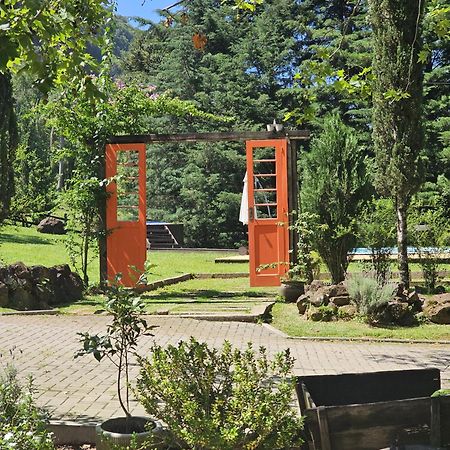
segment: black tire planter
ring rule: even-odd
[[[111,450],[120,446],[127,447],[131,442],[134,435],[136,443],[141,445],[160,429],[156,422],[151,419],[144,417],[121,417],[110,419],[96,426],[96,450]],[[159,445],[151,443],[149,448],[154,449]]]
[[[304,282],[300,281],[283,281],[279,289],[279,294],[285,298],[286,302],[295,302],[298,298],[300,296],[304,294]]]

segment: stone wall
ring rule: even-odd
[[[82,298],[84,286],[79,275],[71,271],[67,264],[50,267],[38,266],[27,266],[20,262],[18,262],[7,266],[0,267],[0,307],[6,307],[21,310],[30,310],[47,309],[55,305],[68,303]]]

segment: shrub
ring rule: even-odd
[[[12,449],[19,450],[53,450],[54,446],[51,438],[51,434],[46,430],[47,416],[44,411],[36,406],[32,396],[33,392],[32,379],[30,378],[26,386],[21,385],[17,378],[17,372],[12,365],[9,364],[5,367],[4,374],[0,374],[0,448],[4,450]]]
[[[371,255],[370,268],[375,271],[377,277],[384,283],[386,283],[390,275],[392,247],[396,245],[396,221],[395,210],[392,199],[373,199],[366,207],[358,224],[358,233],[361,243],[370,250]]]
[[[411,240],[415,247],[419,255],[419,263],[421,267],[426,289],[430,293],[434,293],[439,279],[439,274],[440,264],[439,257],[443,247],[448,247],[450,240],[450,222],[445,212],[441,210],[433,210],[423,211],[419,210],[414,212],[411,219]]]
[[[349,294],[356,306],[358,313],[366,317],[369,321],[373,320],[374,316],[382,306],[387,304],[394,297],[395,287],[391,284],[382,282],[375,276],[367,273],[360,275],[355,275],[347,280],[347,286]]]
[[[227,341],[221,350],[211,349],[192,338],[189,342],[181,342],[176,346],[169,346],[165,349],[154,344],[150,358],[139,358],[140,372],[137,384],[137,395],[147,412],[165,422],[169,428],[168,444],[199,450],[266,449],[278,449],[289,448],[301,443],[300,433],[302,428],[302,421],[290,404],[294,394],[294,380],[288,377],[293,365],[293,360],[287,351],[277,354],[273,361],[269,361],[265,350],[262,346],[258,352],[254,351],[250,343],[244,352],[233,348]]]

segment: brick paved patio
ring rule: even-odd
[[[96,362],[93,358],[85,357],[74,360],[73,356],[79,345],[76,333],[81,331],[102,332],[109,319],[103,316],[1,316],[0,321],[0,362],[4,365],[9,357],[9,350],[14,348],[15,364],[23,375],[32,374],[35,380],[38,403],[50,409],[53,419],[94,421],[120,414],[115,394],[115,369],[108,361]],[[289,347],[296,360],[294,374],[316,374],[369,371],[432,367],[441,368],[443,385],[450,388],[450,346],[426,344],[394,344],[310,341],[287,339],[269,328],[258,324],[230,322],[213,322],[165,317],[159,318],[151,317],[148,321],[159,325],[154,339],[161,344],[175,343],[190,336],[219,347],[225,339],[237,346],[242,346],[251,340],[256,346],[265,345],[271,354]],[[144,354],[151,344],[151,338],[144,338],[140,343],[139,353]],[[132,407],[135,413],[142,412],[138,404]]]

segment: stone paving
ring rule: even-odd
[[[11,356],[22,377],[30,374],[34,377],[38,404],[47,407],[50,411],[53,419],[93,422],[116,415],[121,415],[115,393],[115,368],[106,360],[99,363],[89,356],[74,359],[73,355],[79,347],[77,331],[102,332],[109,319],[104,316],[0,316],[0,364],[4,366]],[[149,317],[149,323],[159,325],[153,338],[147,337],[140,342],[139,353],[146,354],[154,338],[159,344],[175,344],[179,341],[193,336],[212,345],[220,346],[226,338],[234,345],[243,346],[250,341],[256,346],[265,345],[270,355],[289,347],[296,360],[294,374],[327,374],[414,368],[437,367],[442,371],[442,385],[450,388],[450,345],[337,342],[289,339],[269,327],[258,324],[231,322],[214,322],[166,317]],[[135,414],[143,413],[138,404],[133,404],[132,409]],[[133,367],[133,375],[137,374],[137,367]]]

